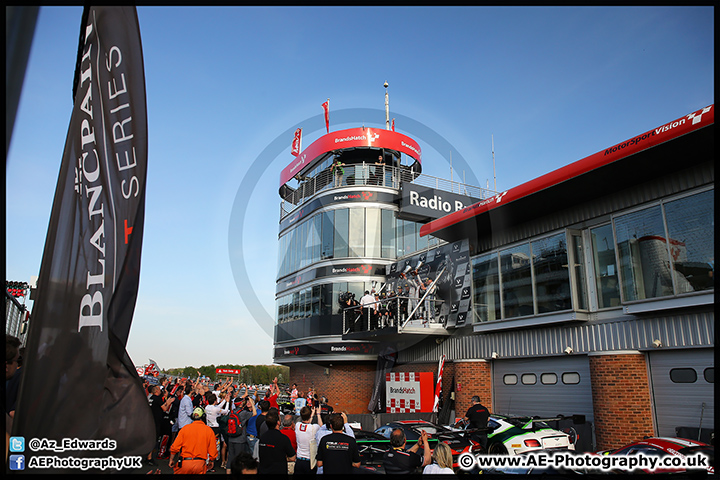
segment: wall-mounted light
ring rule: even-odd
[[[654,347],[657,348],[661,348],[663,345],[661,341],[662,340],[656,339],[653,342]]]
[[[496,352],[492,352],[491,357],[492,359],[496,359],[499,358],[499,354]]]
[[[444,339],[443,337],[439,337],[435,339],[436,344],[441,345],[439,344],[443,343]]]
[[[573,353],[574,351],[571,346],[567,346],[564,350],[564,353],[569,355]]]

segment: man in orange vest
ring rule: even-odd
[[[193,410],[191,417],[193,422],[181,429],[171,447],[169,465],[173,469],[175,474],[205,474],[207,470],[213,468],[213,461],[218,455],[214,431],[204,423],[205,413],[203,409],[199,407]],[[180,461],[176,462],[176,456],[180,456]]]

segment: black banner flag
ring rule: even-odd
[[[391,372],[395,364],[397,357],[397,350],[391,346],[386,346],[378,356],[378,359],[372,395],[368,405],[368,410],[374,413],[386,413],[386,391],[385,387],[386,381],[386,374]]]
[[[34,454],[76,458],[145,455],[152,450],[155,440],[154,421],[140,380],[126,348],[138,290],[143,229],[147,166],[147,113],[143,57],[136,8],[86,7],[83,13],[73,95],[74,103],[48,229],[24,360],[23,375],[13,429],[13,435],[59,442],[65,439],[90,440],[110,440],[102,450],[75,448],[29,451],[25,462],[31,468]]]

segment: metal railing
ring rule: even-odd
[[[342,309],[343,323],[343,334],[372,331],[389,327],[397,327],[399,332],[411,322],[415,321],[423,327],[431,328],[443,325],[437,312],[444,300],[433,298],[420,299],[416,297],[394,296],[369,303],[364,306],[358,305]]]
[[[417,185],[469,196],[482,200],[494,196],[496,192],[483,188],[428,175],[419,174],[406,166],[397,167],[362,163],[342,166],[342,174],[335,174],[329,167],[313,177],[300,177],[300,182],[296,190],[288,186],[283,197],[280,214],[281,220],[295,210],[307,199],[322,191],[337,188],[352,186],[378,186],[399,189],[401,182],[411,182]]]

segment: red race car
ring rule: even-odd
[[[714,446],[702,442],[680,438],[668,437],[649,437],[614,450],[609,450],[596,452],[601,455],[636,455],[641,454],[646,456],[665,457],[678,457],[683,458],[693,456],[697,454],[703,454],[708,457],[708,467],[699,467],[696,471],[706,471],[714,475]],[[653,470],[642,468],[638,469],[637,473],[679,473],[687,471],[683,468],[676,467],[668,465],[669,466],[661,466]],[[695,471],[694,469],[687,469],[688,472]]]

